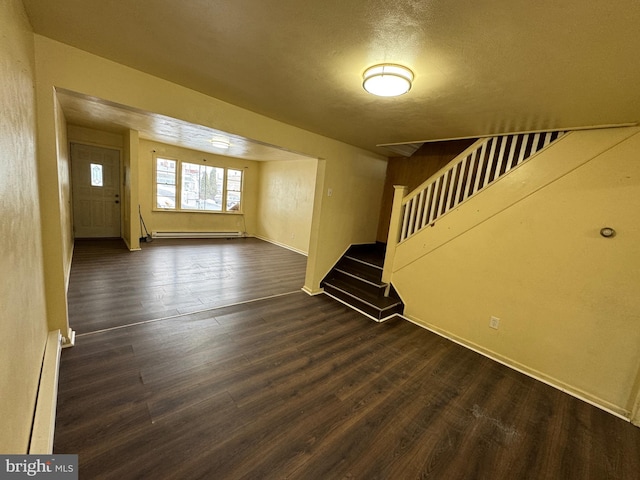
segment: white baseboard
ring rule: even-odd
[[[261,240],[265,241],[289,250],[294,252],[308,257],[308,252],[303,251],[285,244],[268,238],[257,235],[252,236]]]
[[[303,286],[301,290],[307,294],[307,295],[312,296],[320,295],[320,294],[324,293],[324,289],[321,288],[315,291],[311,289],[306,286]]]
[[[68,336],[66,337],[63,336],[61,341],[62,343],[62,348],[67,348],[75,346],[76,336],[76,332],[70,328],[68,330]]]

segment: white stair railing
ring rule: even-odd
[[[449,164],[405,197],[402,202],[402,220],[399,239],[400,243],[425,227],[435,222],[438,218],[468,199],[499,178],[537,153],[562,136],[566,132],[560,131],[538,133],[506,135],[486,138],[477,141]]]

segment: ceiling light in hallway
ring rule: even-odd
[[[368,92],[374,95],[387,97],[398,96],[408,92],[411,88],[414,76],[412,71],[403,66],[395,64],[381,64],[370,67],[363,73],[363,88]]]
[[[213,137],[210,141],[213,146],[219,148],[223,149],[227,149],[230,147],[230,143],[228,139],[224,138],[219,138]]]

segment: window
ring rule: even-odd
[[[101,164],[97,164],[91,163],[90,165],[91,179],[91,186],[98,187],[103,187],[103,167]]]
[[[175,209],[176,201],[176,161],[162,158],[156,158],[156,207],[164,209]]]
[[[201,210],[222,211],[222,196],[224,172],[223,168],[187,163],[182,163],[181,202],[181,209],[194,210]]]
[[[232,169],[185,162],[157,157],[155,162],[156,170],[155,193],[157,209],[181,211],[237,212],[241,212],[242,184],[242,170]]]
[[[238,211],[240,207],[241,192],[242,184],[242,171],[229,169],[227,172],[226,201],[226,207],[227,211]]]

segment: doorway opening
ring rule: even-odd
[[[71,143],[71,160],[73,207],[74,234],[76,238],[121,238],[121,203],[120,180],[120,152],[115,149],[81,144]]]

